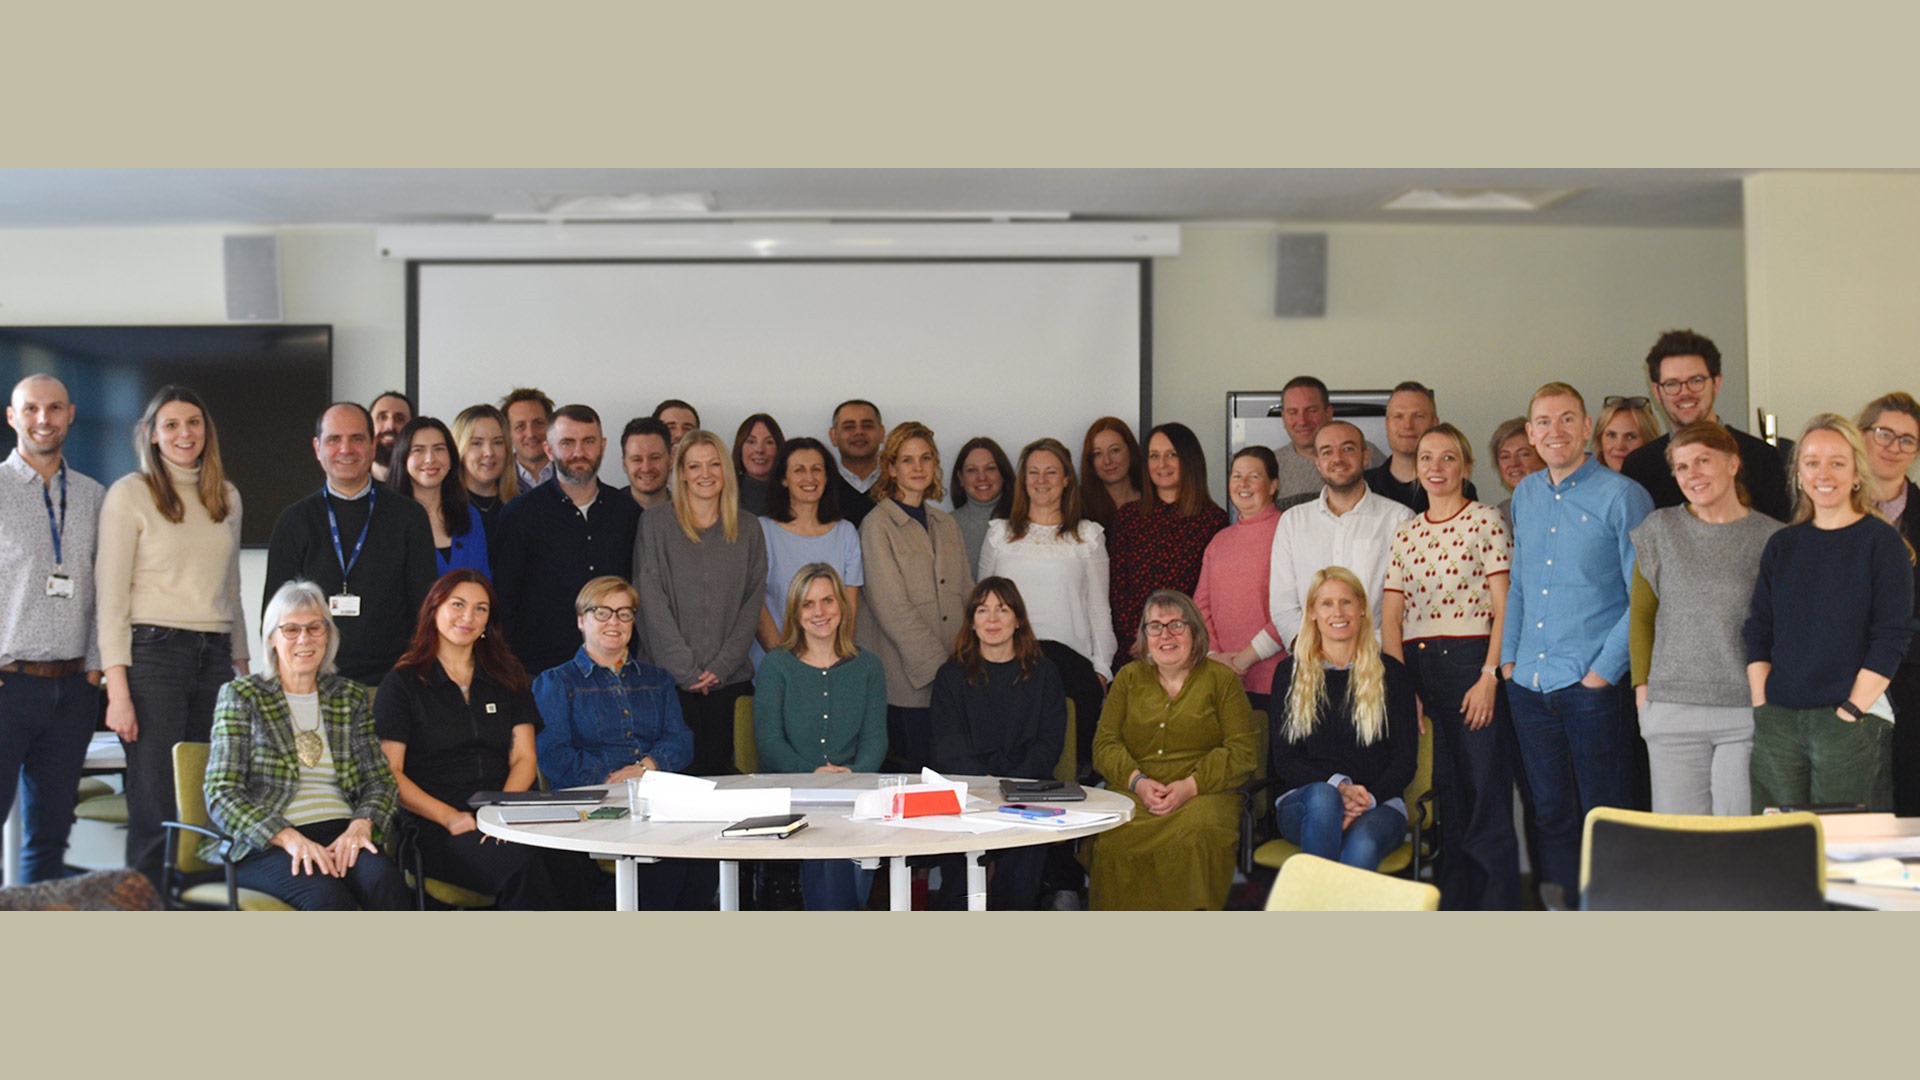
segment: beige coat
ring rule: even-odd
[[[974,584],[961,531],[951,515],[929,505],[925,530],[892,499],[878,503],[866,517],[860,529],[865,578],[855,630],[857,646],[877,654],[885,670],[888,705],[921,709],[930,705],[932,683],[940,666],[950,658],[956,635],[965,624],[964,603]]]

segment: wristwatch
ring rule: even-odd
[[[1862,718],[1864,714],[1863,710],[1857,706],[1850,700],[1843,700],[1837,707],[1840,712],[1844,713],[1854,720],[1858,720]]]

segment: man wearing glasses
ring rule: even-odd
[[[1720,420],[1713,406],[1722,382],[1720,352],[1710,339],[1687,329],[1663,332],[1646,357],[1649,381],[1672,430],[1704,418],[1723,424],[1739,447],[1741,464],[1739,479],[1749,493],[1752,508],[1784,522],[1790,516],[1791,506],[1784,463],[1775,447]],[[1643,445],[1627,457],[1622,468],[1623,474],[1641,484],[1651,495],[1656,509],[1681,505],[1685,502],[1665,456],[1671,438],[1670,433]]]

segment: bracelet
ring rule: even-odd
[[[1137,786],[1140,781],[1145,778],[1145,773],[1142,771],[1137,773],[1129,785],[1129,792],[1137,794]]]
[[[1498,679],[1499,665],[1489,665],[1481,668],[1480,671],[1482,675],[1493,675]]]

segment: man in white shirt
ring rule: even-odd
[[[1324,485],[1318,498],[1284,512],[1275,533],[1269,583],[1269,604],[1273,625],[1287,640],[1275,642],[1263,631],[1253,642],[1262,659],[1292,645],[1303,623],[1306,592],[1314,574],[1328,566],[1342,566],[1352,571],[1365,587],[1377,635],[1379,627],[1383,586],[1394,536],[1400,525],[1413,516],[1412,509],[1369,491],[1364,474],[1370,456],[1360,429],[1344,421],[1329,421],[1315,435],[1317,470]]]
[[[554,467],[546,450],[546,433],[555,409],[553,401],[539,389],[522,387],[512,390],[502,399],[501,407],[508,419],[510,437],[515,449],[515,468],[521,492],[527,492],[554,477]]]

